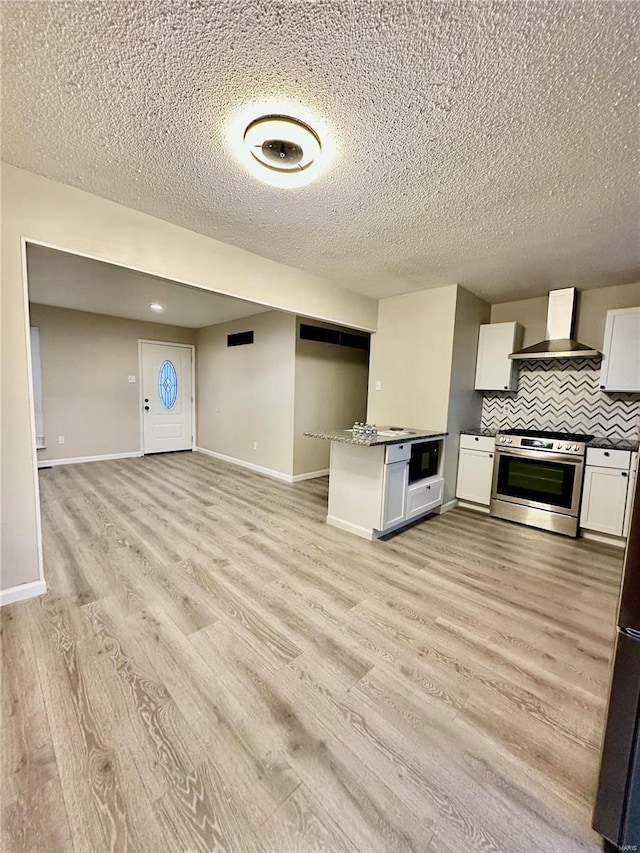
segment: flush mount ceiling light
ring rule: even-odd
[[[261,181],[270,185],[280,187],[298,187],[306,185],[317,178],[321,171],[323,152],[320,138],[310,126],[294,118],[282,115],[267,115],[254,120],[246,127],[243,140],[244,163],[254,176]]]
[[[156,312],[161,312],[164,310],[164,306],[158,303],[154,302],[149,305],[150,309]]]

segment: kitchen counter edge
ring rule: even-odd
[[[308,437],[333,441],[354,445],[369,447],[411,443],[417,441],[431,439],[436,440],[446,437],[448,433],[444,432],[417,430],[410,429],[411,434],[397,437],[381,436],[372,437],[354,438],[352,433],[348,430],[328,431],[308,431],[303,434]]]

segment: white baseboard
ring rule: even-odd
[[[439,514],[442,514],[455,508],[458,506],[459,502],[457,498],[454,498],[442,504],[439,510]]]
[[[194,450],[217,459],[242,467],[267,477],[291,484],[305,480],[325,476],[329,474],[329,469],[325,469],[308,473],[293,475],[268,468],[250,462],[201,447],[195,446]]]
[[[130,458],[137,458],[143,455],[140,450],[135,452],[130,452],[114,454],[109,454],[92,456],[68,458],[48,460],[38,460],[38,468],[46,468],[55,466],[93,462],[115,460]]]
[[[293,478],[291,474],[287,474],[276,470],[257,465],[253,463],[213,451],[200,447],[196,447],[195,451],[232,464],[245,468],[254,472],[289,484],[293,482]]]
[[[0,590],[0,607],[46,594],[47,589],[45,580],[38,580],[8,588],[4,590]]]
[[[626,539],[623,537],[612,536],[607,534],[603,534],[587,530],[581,528],[580,531],[582,538],[610,545],[617,547],[624,548],[626,544]]]
[[[329,468],[321,470],[295,475],[293,476],[291,481],[295,483],[296,482],[317,478],[323,477],[329,475]]]
[[[463,500],[458,500],[457,505],[460,508],[468,509],[486,514],[489,514],[490,510],[488,506],[483,505],[465,501]]]
[[[329,515],[327,515],[326,520],[327,524],[356,535],[368,540],[372,541],[375,537],[373,530],[359,526]]]

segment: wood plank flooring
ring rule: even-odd
[[[54,468],[40,473],[47,596],[2,610],[2,851],[22,851],[218,851],[246,853],[303,851],[549,853],[602,850],[590,822],[606,696],[622,555],[618,550],[582,540],[574,541],[458,509],[427,521],[388,541],[371,543],[325,525],[327,480],[284,485],[194,452]]]

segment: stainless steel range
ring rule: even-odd
[[[586,444],[594,437],[589,435],[546,431],[511,429],[497,434],[490,508],[490,515],[574,537],[578,535],[580,501],[582,489]]]

